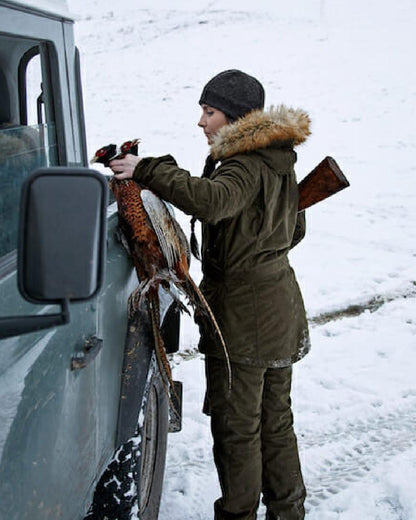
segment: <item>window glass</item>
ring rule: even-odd
[[[20,80],[18,86],[19,92],[8,92],[7,101],[12,105],[8,113],[12,114],[18,112],[17,106],[20,106],[21,119],[25,124],[15,121],[0,121],[0,257],[16,249],[17,241],[20,195],[22,183],[30,174],[34,170],[40,167],[52,166],[57,164],[57,148],[55,124],[51,115],[53,111],[49,104],[53,103],[47,69],[42,62],[44,58],[36,47],[31,49],[30,54],[26,51],[22,57],[20,64]],[[48,89],[46,97],[44,88]]]

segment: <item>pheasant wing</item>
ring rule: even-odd
[[[173,269],[181,257],[185,250],[186,255],[189,248],[187,245],[187,240],[182,230],[172,215],[168,205],[153,193],[150,190],[142,189],[141,193],[141,197],[144,207],[159,241],[160,246],[169,268]]]

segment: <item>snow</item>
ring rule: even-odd
[[[278,1],[204,0],[192,1],[142,0],[139,6],[126,0],[69,0],[70,10],[77,14],[76,40],[81,52],[89,154],[105,144],[141,137],[141,155],[173,154],[181,166],[199,176],[208,149],[197,123],[200,113],[198,101],[202,86],[216,73],[227,68],[240,68],[258,77],[265,84],[268,105],[282,103],[306,109],[311,114],[313,135],[298,150],[297,174],[300,180],[326,155],[334,156],[351,183],[351,187],[307,211],[308,235],[291,255],[311,322],[312,352],[294,368],[293,405],[304,475],[309,495],[306,503],[308,520],[393,519],[416,520],[414,481],[416,466],[416,386],[413,379],[416,359],[416,180],[414,121],[416,95],[415,40],[416,4],[411,0],[393,3],[386,0],[299,0],[295,3]],[[184,419],[182,432],[170,435],[160,520],[209,519],[213,517],[212,503],[220,494],[212,458],[209,421],[201,412],[204,393],[203,359],[195,351],[198,333],[190,318],[184,318],[182,328],[182,352],[174,356],[174,378],[184,381]],[[186,234],[190,234],[189,217],[177,214]],[[336,316],[338,310],[342,318],[322,323],[321,315]],[[201,274],[196,260],[191,269],[197,281]],[[260,507],[259,518],[264,518],[264,509]]]

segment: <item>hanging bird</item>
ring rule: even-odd
[[[151,321],[154,338],[157,363],[167,390],[168,384],[173,390],[173,384],[170,366],[167,359],[160,330],[159,285],[169,291],[171,282],[184,294],[195,311],[210,321],[222,344],[228,368],[229,388],[231,387],[231,369],[227,348],[217,322],[208,303],[189,273],[190,251],[186,236],[174,217],[168,205],[151,191],[142,187],[134,179],[120,180],[111,177],[109,184],[117,202],[120,228],[125,238],[139,281],[139,286],[131,296],[129,302],[130,312],[136,311],[142,300],[145,300]],[[139,139],[125,142],[119,149],[114,145],[109,145],[98,150],[91,162],[99,162],[108,166],[110,161],[130,153],[137,155]],[[179,308],[184,311],[184,307],[179,301]]]

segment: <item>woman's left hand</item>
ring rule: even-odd
[[[109,166],[113,172],[116,179],[120,180],[125,179],[132,178],[135,169],[141,158],[135,155],[130,154],[126,154],[123,158],[110,161]]]

